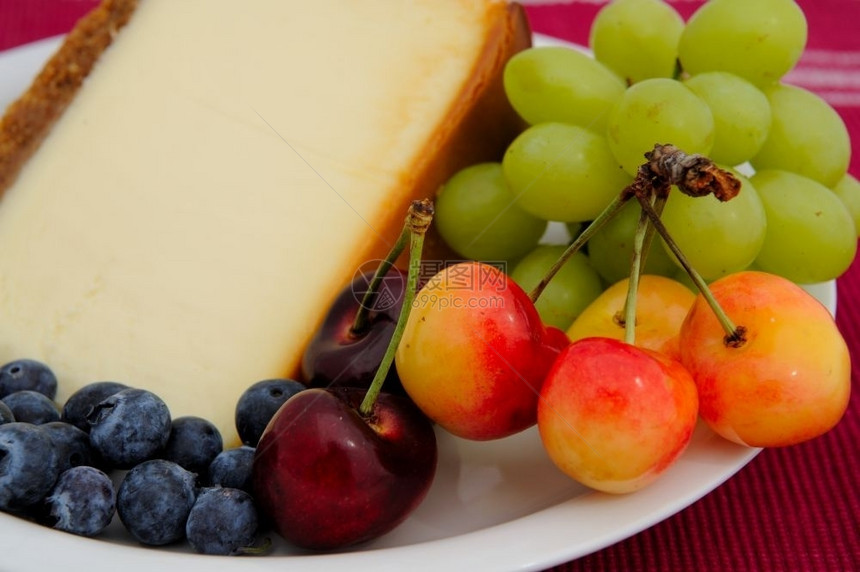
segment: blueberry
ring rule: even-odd
[[[2,402],[5,403],[12,412],[16,421],[31,423],[37,425],[60,420],[60,409],[52,400],[45,395],[36,391],[30,390],[21,390],[12,393],[2,398]]]
[[[288,379],[270,379],[257,382],[249,387],[240,397],[237,403],[235,414],[236,427],[241,441],[248,446],[255,447],[268,423],[283,403],[287,401],[291,396],[307,388],[302,383]]]
[[[90,441],[93,448],[111,468],[127,469],[156,455],[166,444],[170,433],[171,419],[168,407],[158,396],[146,390],[129,388],[114,394],[97,404],[87,417],[90,427]]]
[[[50,491],[59,476],[57,450],[49,435],[38,426],[21,422],[12,422],[0,426],[0,510],[6,511],[23,509],[40,502]]]
[[[54,421],[39,426],[49,435],[58,451],[60,474],[71,468],[83,465],[94,466],[98,464],[98,457],[94,452],[90,444],[89,435],[73,425],[60,421]]]
[[[0,400],[0,425],[16,421],[14,415],[7,405]]]
[[[142,544],[155,546],[168,544],[182,539],[185,535],[185,525],[197,495],[195,475],[173,462],[161,459],[154,459],[142,463],[134,467],[126,474],[117,491],[117,512],[122,522],[131,534]]]
[[[202,489],[189,515],[186,526],[186,536],[193,549],[199,553],[218,555],[234,555],[242,553],[242,549],[252,546],[258,525],[257,511],[252,498],[247,492],[237,489],[216,487]]]
[[[30,359],[20,359],[4,364],[0,370],[0,399],[16,391],[27,390],[32,390],[43,394],[52,400],[56,397],[57,387],[57,380],[54,374],[48,366],[38,361]]]
[[[62,410],[61,420],[71,424],[86,432],[90,432],[90,426],[86,418],[98,403],[118,392],[128,388],[126,384],[110,381],[102,381],[88,384],[73,393],[66,401]]]
[[[250,493],[252,492],[251,478],[255,449],[248,446],[239,446],[241,447],[224,450],[213,460],[208,469],[206,479],[207,485],[240,489]]]
[[[53,489],[44,501],[50,525],[56,529],[84,536],[96,536],[105,529],[111,521],[115,510],[116,494],[110,478],[100,470],[87,466],[77,466],[62,473]]]
[[[188,470],[199,474],[206,470],[215,457],[222,451],[223,447],[222,437],[216,426],[208,420],[193,416],[184,416],[173,420],[170,435],[164,450],[161,456],[166,459],[175,462]]]

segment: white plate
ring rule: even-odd
[[[182,547],[156,549],[140,547],[127,536],[117,518],[104,536],[97,539],[79,538],[0,513],[0,568],[5,572],[58,569],[85,569],[92,572],[149,572],[159,566],[170,570],[245,571],[328,571],[333,570],[370,571],[505,570],[516,571],[539,570],[586,555],[624,539],[680,511],[724,482],[755,457],[759,450],[732,445],[700,426],[684,456],[653,485],[632,495],[612,496],[589,491],[561,474],[545,456],[535,429],[491,444],[466,442],[439,431],[440,468],[427,499],[404,524],[380,540],[354,551],[321,555],[295,555],[280,543],[273,554],[263,557],[222,558],[193,555]],[[0,109],[18,95],[60,41],[54,38],[0,54]],[[809,290],[835,313],[836,291],[834,282],[813,286]]]

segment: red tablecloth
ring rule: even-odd
[[[860,570],[860,508],[858,443],[860,439],[860,399],[857,395],[860,371],[860,262],[856,262],[837,283],[839,304],[837,320],[854,356],[853,396],[848,413],[838,427],[822,438],[792,448],[767,450],[723,486],[679,514],[627,540],[582,559],[555,568],[555,572],[598,569],[731,570],[785,569],[790,570]],[[860,145],[860,34],[856,33],[860,16],[860,3],[856,0],[798,0],[807,15],[810,30],[808,50],[790,79],[822,94],[836,106],[849,127],[855,146]],[[92,0],[0,0],[0,50],[67,31],[78,17],[96,3]],[[535,31],[584,44],[587,40],[588,27],[601,2],[590,0],[559,2],[531,2],[527,8]],[[698,0],[676,0],[672,3],[686,17],[702,2]],[[852,158],[851,173],[860,177],[860,152]]]

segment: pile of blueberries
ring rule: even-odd
[[[222,436],[211,421],[192,416],[172,418],[167,405],[154,393],[112,381],[93,382],[77,391],[60,407],[55,401],[58,382],[50,367],[36,360],[20,359],[0,367],[0,510],[64,531],[85,536],[100,535],[116,514],[130,534],[144,545],[159,546],[186,540],[199,553],[229,555],[260,552],[257,539],[261,524],[252,494],[252,465],[256,445],[271,417],[287,399],[306,386],[288,379],[262,380],[248,387],[236,405],[236,426],[243,445],[224,450]]]

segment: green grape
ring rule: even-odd
[[[755,188],[746,177],[735,173],[742,183],[741,192],[731,200],[722,202],[712,195],[694,198],[684,194],[676,188],[672,189],[661,218],[669,233],[691,265],[707,282],[730,273],[745,269],[755,260],[763,244],[767,225],[764,208]],[[669,249],[663,244],[668,254]]]
[[[801,284],[817,283],[837,278],[848,268],[855,256],[857,244],[857,236],[851,215],[834,192],[813,180],[787,171],[765,170],[757,173],[751,179],[761,198],[767,218],[767,229],[764,242],[755,263],[761,269],[784,277]]]
[[[797,64],[806,44],[807,34],[807,23],[801,8],[792,0],[711,0],[699,8],[688,21],[679,41],[678,50],[683,70],[693,75],[708,71],[727,71],[740,76],[758,85],[766,85],[777,81]]]
[[[839,197],[852,216],[858,236],[860,236],[860,181],[847,172],[833,188],[834,193]]]
[[[699,291],[693,280],[685,270],[679,267],[676,272],[670,277],[684,285],[688,288],[693,292],[698,293]]]
[[[644,154],[652,150],[655,144],[672,144],[687,153],[709,154],[714,140],[714,118],[706,103],[680,82],[664,78],[651,78],[630,86],[610,113],[607,133],[610,147],[617,160],[629,174],[635,175],[638,169],[645,161]]]
[[[706,103],[713,114],[715,126],[714,143],[709,156],[715,162],[730,165],[738,165],[748,161],[760,150],[768,134],[771,123],[771,113],[770,104],[763,92],[750,82],[736,75],[726,72],[706,72],[689,78],[683,82]]]
[[[622,170],[612,155],[605,138],[583,127],[558,123],[543,123],[529,128],[513,141],[506,152],[502,161],[503,172],[518,206],[530,213],[543,219],[565,222],[579,222],[594,219],[633,179]]]
[[[450,178],[442,188],[436,200],[436,215],[434,223],[442,239],[458,254],[469,259],[489,261],[516,259],[531,251],[538,243],[547,226],[546,222],[527,213],[513,204],[499,163],[483,163],[463,169]]]
[[[851,144],[847,128],[838,113],[818,95],[799,87],[783,84],[778,84],[767,88],[764,92],[770,103],[772,114],[772,123],[768,136],[759,152],[750,160],[756,170],[771,169],[787,170],[813,179],[828,187],[834,186],[846,172],[850,160]]]
[[[580,313],[596,298],[603,292],[602,284],[596,271],[591,267],[588,257],[581,252],[576,252],[565,264],[553,278],[537,300],[536,307],[544,323],[566,331]],[[566,247],[557,245],[540,245],[518,262],[511,273],[511,278],[528,293],[537,285],[563,253]]]
[[[615,0],[602,8],[592,23],[589,44],[597,60],[631,83],[654,77],[673,77],[676,67],[678,42],[684,27],[683,20],[673,7],[660,0]]]
[[[592,265],[608,285],[630,276],[634,237],[637,227],[641,209],[636,199],[631,199],[621,210],[596,233],[590,239],[587,244],[589,256]],[[647,255],[644,271],[649,274],[655,274],[670,277],[676,272],[677,268],[671,258],[661,247],[659,237],[655,234],[651,247]]]
[[[549,122],[563,122],[590,128],[601,131],[605,128],[607,115],[613,103],[620,98],[626,87],[625,83],[610,70],[589,56],[572,48],[552,46],[530,48],[517,54],[510,59],[505,68],[503,78],[506,93],[514,109],[530,124]]]

